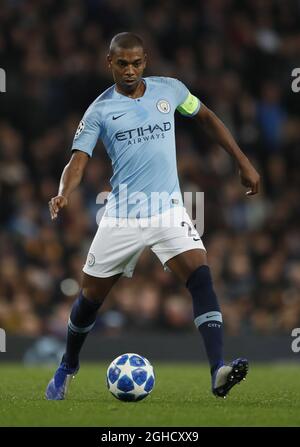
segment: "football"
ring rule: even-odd
[[[144,357],[140,355],[132,353],[127,353],[121,355],[111,362],[107,370],[107,385],[110,392],[118,399],[124,401],[140,401],[149,395],[154,388],[155,380],[154,370],[150,362]]]

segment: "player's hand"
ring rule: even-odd
[[[61,195],[58,195],[50,200],[48,203],[51,217],[52,220],[56,218],[58,214],[58,213],[63,207],[67,206],[68,202],[67,198]]]
[[[247,165],[240,167],[240,171],[239,172],[241,180],[242,185],[248,188],[251,188],[244,194],[248,196],[257,194],[259,192],[260,182],[260,177],[258,173],[254,167],[249,163]]]

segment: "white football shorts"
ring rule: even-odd
[[[145,247],[149,247],[157,256],[163,265],[165,271],[170,271],[165,264],[168,260],[181,253],[193,249],[205,249],[201,239],[190,218],[184,206],[173,207],[162,213],[157,215],[145,218],[116,218],[103,215],[99,223],[98,229],[92,242],[83,271],[89,275],[96,277],[109,277],[117,274],[122,273],[122,276],[132,277],[138,259]]]

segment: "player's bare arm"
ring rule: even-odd
[[[202,103],[199,111],[196,116],[201,125],[211,138],[226,150],[230,155],[234,157],[239,167],[239,172],[242,185],[251,189],[246,192],[246,195],[254,195],[259,192],[260,178],[258,173],[244,153],[242,152],[229,131],[219,118],[208,108]]]
[[[76,188],[80,183],[86,166],[89,158],[87,154],[81,151],[76,151],[75,149],[69,162],[65,167],[62,173],[59,186],[58,195],[52,198],[49,202],[49,207],[51,218],[52,220],[57,218],[58,212],[68,204],[68,200],[70,195]]]

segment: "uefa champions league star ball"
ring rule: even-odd
[[[153,389],[155,382],[155,377],[152,365],[150,363],[146,358],[140,355],[132,353],[128,353],[121,355],[111,362],[107,370],[107,385],[109,390],[117,399],[125,401],[139,401],[148,396]]]

